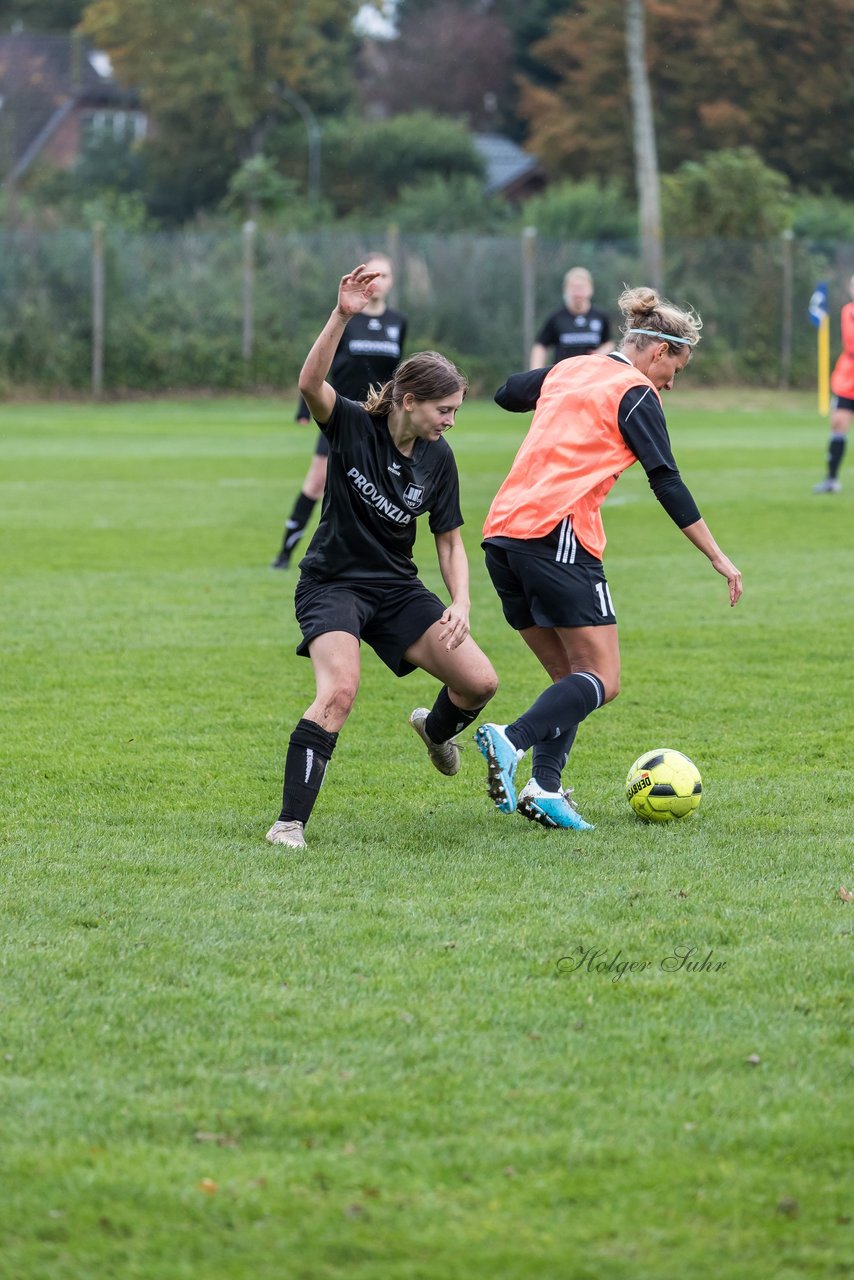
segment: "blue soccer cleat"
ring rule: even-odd
[[[518,812],[528,819],[548,828],[558,828],[578,830],[592,830],[594,825],[586,822],[578,812],[570,798],[569,790],[552,793],[544,791],[532,777],[518,796]]]
[[[475,743],[487,761],[488,769],[487,789],[491,798],[501,813],[512,814],[516,809],[516,794],[514,779],[518,763],[524,753],[513,746],[505,735],[503,727],[493,724],[485,724],[478,728],[475,735]]]

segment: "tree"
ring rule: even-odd
[[[388,214],[389,205],[404,187],[416,185],[437,174],[448,180],[470,176],[483,180],[483,162],[474,147],[470,133],[458,122],[421,112],[414,112],[378,122],[368,122],[355,117],[328,120],[324,127],[324,193],[332,202],[336,213],[344,216],[359,212],[375,215]],[[293,128],[270,134],[270,151],[286,174],[294,173],[299,163]]]
[[[9,28],[20,22],[25,30],[50,32],[55,31],[71,31],[80,21],[87,0],[9,0],[9,3],[0,3],[0,23],[5,28]]]
[[[264,151],[266,138],[277,122],[293,116],[293,109],[278,92],[282,86],[302,96],[318,113],[344,110],[353,99],[352,59],[355,41],[351,25],[359,0],[210,0],[204,6],[185,0],[96,0],[87,7],[82,30],[102,49],[111,55],[117,78],[136,87],[154,120],[151,172],[184,193],[178,203],[185,212],[223,196],[231,173],[245,160]]]
[[[636,184],[638,195],[643,268],[648,281],[657,289],[661,289],[663,274],[662,251],[662,234],[657,149],[650,86],[647,72],[644,0],[626,0],[626,51],[634,133],[634,152]]]
[[[854,172],[848,126],[854,107],[854,78],[850,73],[854,39],[854,0],[824,0],[820,22],[813,8],[792,0],[645,0],[649,75],[655,105],[660,166],[666,172],[701,152],[746,144],[802,188],[826,186],[839,194],[854,194]],[[519,109],[530,126],[530,145],[555,172],[575,176],[626,172],[631,166],[631,139],[626,126],[631,107],[623,57],[622,0],[578,0],[570,12],[555,19],[551,32],[532,51],[554,78],[552,85],[525,77]]]
[[[510,59],[512,42],[508,28],[496,14],[478,10],[450,0],[424,6],[407,6],[399,15],[399,33],[396,39],[382,43],[369,97],[390,113],[423,110],[464,119],[475,128],[495,128],[500,108],[508,102],[512,87]]]
[[[667,220],[673,234],[681,238],[748,239],[765,239],[778,236],[790,224],[792,203],[788,183],[785,177],[765,164],[752,148],[744,147],[717,151],[681,165],[674,174],[665,177],[662,184]]]
[[[520,219],[523,225],[535,226],[541,236],[557,240],[570,239],[575,241],[634,240],[637,228],[637,217],[633,203],[628,200],[625,193],[615,181],[600,183],[592,178],[579,182],[565,181],[550,184],[545,191],[525,201],[520,210]]]
[[[577,0],[457,0],[399,0],[396,11],[400,41],[407,42],[411,31],[421,30],[421,45],[415,52],[423,66],[437,66],[435,41],[442,22],[441,15],[455,11],[452,29],[463,32],[464,45],[474,45],[474,59],[469,74],[473,94],[479,93],[478,111],[464,110],[477,122],[484,94],[496,94],[496,117],[502,130],[518,140],[526,130],[518,114],[518,77],[523,74],[534,83],[555,83],[555,76],[540,60],[532,56],[532,47],[547,35],[554,20],[577,5]],[[442,100],[443,78],[432,75],[434,103],[428,104],[436,112],[454,114]],[[397,42],[389,42],[385,55],[393,67],[396,56],[394,47]],[[484,65],[483,51],[492,47],[493,66]],[[453,45],[444,40],[455,63],[463,64]]]

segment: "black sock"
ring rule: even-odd
[[[302,537],[316,504],[316,500],[301,492],[296,500],[291,514],[287,521],[284,531],[281,554],[290,554]]]
[[[449,697],[447,686],[442,686],[431,711],[425,723],[425,731],[432,742],[438,744],[446,742],[459,733],[480,716],[483,706],[469,711],[455,705]]]
[[[833,434],[830,438],[827,458],[828,468],[828,479],[836,479],[838,476],[838,472],[843,459],[846,448],[847,434]]]
[[[567,761],[578,730],[577,723],[559,737],[544,743],[535,744],[532,753],[532,775],[536,782],[546,791],[553,793],[561,790],[561,775]]]
[[[307,824],[324,778],[326,769],[338,739],[338,733],[329,733],[311,720],[301,719],[291,735],[284,770],[283,803],[279,817],[281,821],[298,821]]]
[[[565,676],[547,689],[524,714],[505,729],[506,735],[515,748],[525,751],[535,744],[547,743],[556,740],[583,720],[604,701],[604,688],[600,679],[591,673],[583,672]]]

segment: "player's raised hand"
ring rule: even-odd
[[[343,315],[350,316],[361,314],[375,292],[373,283],[381,273],[377,271],[368,271],[363,263],[350,272],[343,276],[339,284],[338,299],[338,310]]]

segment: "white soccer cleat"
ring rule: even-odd
[[[266,840],[272,844],[285,846],[293,848],[306,848],[304,833],[304,824],[299,821],[287,821],[277,820],[266,834]]]
[[[841,483],[838,479],[827,478],[813,486],[812,492],[817,494],[826,493],[840,493],[842,488]]]
[[[452,739],[444,743],[435,743],[429,738],[425,727],[427,718],[431,712],[426,708],[415,708],[409,718],[409,722],[426,746],[430,760],[438,771],[446,776],[453,776],[459,772],[461,761],[459,748],[456,742]]]
[[[533,777],[518,795],[517,811],[526,818],[548,828],[558,828],[578,830],[589,830],[594,828],[582,818],[570,797],[571,793],[570,789],[550,793],[541,788]]]

